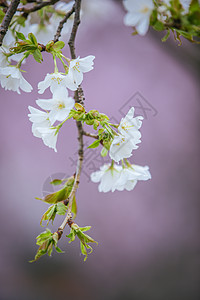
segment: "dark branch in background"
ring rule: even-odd
[[[57,233],[58,235],[59,240],[60,239],[62,235],[64,229],[67,223],[70,227],[73,222],[74,221],[71,221],[72,216],[71,212],[72,208],[73,199],[76,193],[77,188],[78,188],[83,161],[83,129],[81,121],[77,121],[78,137],[79,144],[78,157],[77,165],[76,169],[76,173],[74,182],[73,187],[68,199],[69,200],[68,209],[66,217],[61,225],[58,229]],[[81,0],[75,0],[74,9],[75,13],[73,26],[68,44],[69,44],[70,51],[72,60],[76,58],[75,49],[75,40],[78,27],[80,23],[80,16]],[[79,87],[75,93],[74,96],[76,103],[81,103],[83,106],[84,102],[84,96],[82,88],[79,85]]]
[[[18,9],[18,11],[23,12],[23,16],[26,18],[28,15],[28,14],[39,10],[46,6],[53,5],[60,0],[52,0],[48,1],[42,2],[30,8],[26,8],[22,7],[23,8]]]
[[[57,29],[57,31],[54,37],[54,40],[52,41],[56,42],[58,41],[60,36],[61,36],[61,32],[65,23],[66,23],[70,16],[74,13],[75,9],[75,4],[74,4],[71,10],[67,13],[63,19],[64,20],[61,20]]]
[[[1,46],[5,35],[8,29],[8,28],[13,16],[15,13],[20,2],[20,0],[12,0],[12,1],[4,17],[0,27],[0,46]]]

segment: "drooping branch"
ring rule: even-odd
[[[78,131],[78,139],[79,143],[78,158],[76,170],[75,178],[71,193],[70,194],[68,200],[68,207],[67,214],[63,222],[57,231],[58,237],[60,239],[62,235],[64,229],[67,223],[70,227],[73,222],[72,220],[71,222],[72,216],[72,212],[71,214],[73,199],[75,195],[79,184],[81,171],[82,170],[83,158],[84,153],[83,150],[84,145],[83,142],[83,129],[82,124],[79,120],[76,123]],[[71,56],[72,60],[76,58],[75,49],[75,40],[78,27],[80,23],[80,16],[81,0],[75,0],[74,8],[75,14],[74,19],[73,26],[68,44],[70,49]],[[74,96],[76,103],[81,103],[83,106],[84,102],[84,96],[82,88],[79,86]]]
[[[12,1],[4,17],[0,27],[0,46],[2,45],[4,37],[5,36],[8,29],[10,23],[15,13],[20,2],[20,0],[12,0]]]
[[[75,9],[75,5],[73,5],[72,9],[68,12],[67,13],[63,19],[61,20],[57,29],[57,31],[54,37],[53,41],[56,42],[58,41],[60,36],[61,36],[61,32],[63,28],[64,25],[73,13],[74,13]]]

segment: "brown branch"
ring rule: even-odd
[[[67,214],[63,222],[57,231],[58,237],[60,239],[62,235],[64,228],[68,223],[70,227],[72,216],[72,212],[71,214],[73,199],[76,193],[76,191],[79,185],[81,170],[82,170],[83,158],[84,153],[83,152],[83,129],[82,124],[80,121],[76,121],[76,123],[78,131],[78,139],[79,143],[78,158],[75,178],[71,193],[70,194],[68,199],[69,201]],[[80,23],[80,16],[81,0],[75,0],[74,8],[75,14],[73,26],[68,44],[70,49],[71,56],[72,60],[76,58],[75,49],[75,40],[78,27]],[[83,106],[84,102],[84,96],[82,88],[79,86],[74,96],[76,103],[81,103]]]
[[[75,5],[73,5],[72,9],[68,12],[67,13],[63,19],[61,20],[57,29],[57,31],[54,37],[54,40],[52,41],[56,42],[58,41],[60,36],[61,36],[61,32],[65,23],[66,23],[70,16],[74,13],[75,9]]]
[[[83,135],[94,138],[95,139],[99,139],[99,136],[92,133],[87,132],[83,131]]]
[[[2,45],[4,37],[5,36],[8,29],[10,23],[15,13],[20,2],[20,0],[12,0],[12,1],[4,17],[0,27],[0,46]]]
[[[50,0],[48,1],[42,2],[30,8],[26,8],[24,7],[18,9],[18,11],[23,12],[23,16],[26,17],[28,16],[28,14],[39,10],[46,6],[53,5],[60,0]]]

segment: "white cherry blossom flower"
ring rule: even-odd
[[[58,121],[64,121],[69,115],[69,114],[75,103],[74,99],[68,96],[68,92],[66,88],[62,87],[58,88],[60,89],[56,89],[53,93],[53,95],[52,99],[40,99],[35,102],[43,109],[46,110],[50,110],[49,116],[49,120],[50,120],[52,124],[57,120]]]
[[[25,80],[20,71],[19,68],[18,68],[14,66],[6,66],[8,67],[0,68],[0,80],[2,88],[6,88],[4,89],[7,90],[17,91],[18,94],[20,94],[20,92],[19,88],[26,92],[31,92],[32,90],[32,86]]]
[[[125,16],[124,21],[125,25],[130,26],[134,26],[139,34],[143,36],[147,33],[149,26],[150,18],[154,5],[152,0],[139,0],[141,1],[135,0],[124,0],[123,3],[125,7],[128,12]]]
[[[29,106],[28,109],[29,107],[30,114],[28,114],[29,120],[33,123],[32,126],[32,132],[35,137],[42,138],[43,141],[45,145],[49,147],[54,149],[55,152],[57,152],[56,145],[58,133],[57,134],[57,129],[50,127],[54,124],[50,121],[49,116],[49,114],[50,113],[41,111],[33,107]]]
[[[44,80],[38,83],[38,87],[39,91],[38,92],[39,94],[43,94],[46,89],[50,87],[50,89],[52,93],[57,89],[61,87],[63,87],[67,88],[67,82],[66,75],[62,75],[61,73],[57,72],[58,73],[47,74]]]
[[[129,158],[132,154],[133,150],[138,148],[137,144],[141,143],[141,134],[139,130],[142,124],[143,117],[142,116],[138,116],[134,118],[134,107],[132,107],[128,112],[127,114],[121,121],[118,128],[119,134],[115,136],[111,144],[109,154],[111,158],[112,159],[117,162],[124,158]]]
[[[122,191],[124,189],[128,191],[132,190],[135,186],[138,180],[142,180],[145,181],[151,179],[151,175],[149,171],[149,167],[147,166],[142,167],[142,166],[132,164],[127,167],[124,167],[120,174],[120,176],[113,189],[114,190]]]
[[[49,114],[48,112],[44,112],[33,107],[29,106],[28,108],[30,112],[30,114],[28,114],[29,120],[33,123],[32,126],[32,132],[35,137],[42,138],[42,134],[41,133],[38,129],[39,128],[49,128],[49,127],[54,124],[50,122],[49,118]]]
[[[68,79],[68,88],[72,90],[76,90],[83,80],[83,73],[84,73],[88,72],[93,69],[94,62],[93,61],[95,58],[96,57],[91,55],[84,58],[81,58],[79,57],[75,59],[70,61],[69,70],[67,75]]]
[[[114,137],[114,138],[110,147],[109,155],[111,159],[112,159],[116,162],[118,162],[124,158],[128,158],[131,157],[133,149],[137,149],[139,147],[135,144],[141,142],[140,139],[141,135],[139,131],[135,131],[135,139],[134,139],[133,135],[131,140],[128,136],[125,136],[120,134]]]
[[[142,120],[145,119],[141,116],[134,117],[134,113],[135,111],[134,107],[131,107],[127,114],[124,118],[121,119],[118,129],[121,134],[131,136],[131,133],[135,134],[134,133],[134,132],[140,129],[142,125]]]
[[[55,152],[57,152],[56,146],[58,134],[57,129],[49,127],[39,127],[37,128],[38,130],[41,134],[42,139],[45,145],[53,149],[54,149]]]
[[[98,187],[99,192],[105,192],[114,191],[115,189],[115,185],[118,180],[120,176],[121,170],[122,172],[122,167],[115,164],[113,166],[110,164],[106,164],[102,166],[101,166],[99,171],[97,171],[91,174],[91,181],[96,183],[99,182],[100,182],[99,186]]]

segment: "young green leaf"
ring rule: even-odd
[[[16,35],[18,39],[25,41],[26,39],[23,33],[19,32],[16,31]]]
[[[29,32],[28,37],[32,44],[33,44],[37,46],[38,46],[37,40],[33,33],[30,33]]]
[[[42,256],[47,253],[50,257],[51,256],[53,248],[53,246],[54,246],[57,252],[62,253],[62,251],[58,246],[57,248],[58,236],[57,232],[55,233],[50,233],[52,232],[48,229],[46,229],[46,231],[42,233],[36,238],[37,240],[36,244],[40,246],[35,256],[34,260],[29,261],[31,262],[35,262],[36,261]]]
[[[62,41],[59,41],[55,43],[52,47],[55,51],[58,51],[62,49],[65,45],[66,44]]]
[[[37,49],[33,52],[33,56],[35,60],[39,63],[41,63],[43,60],[42,55],[39,49]]]
[[[100,140],[97,140],[95,141],[90,145],[86,148],[97,148],[99,145],[100,144]]]

